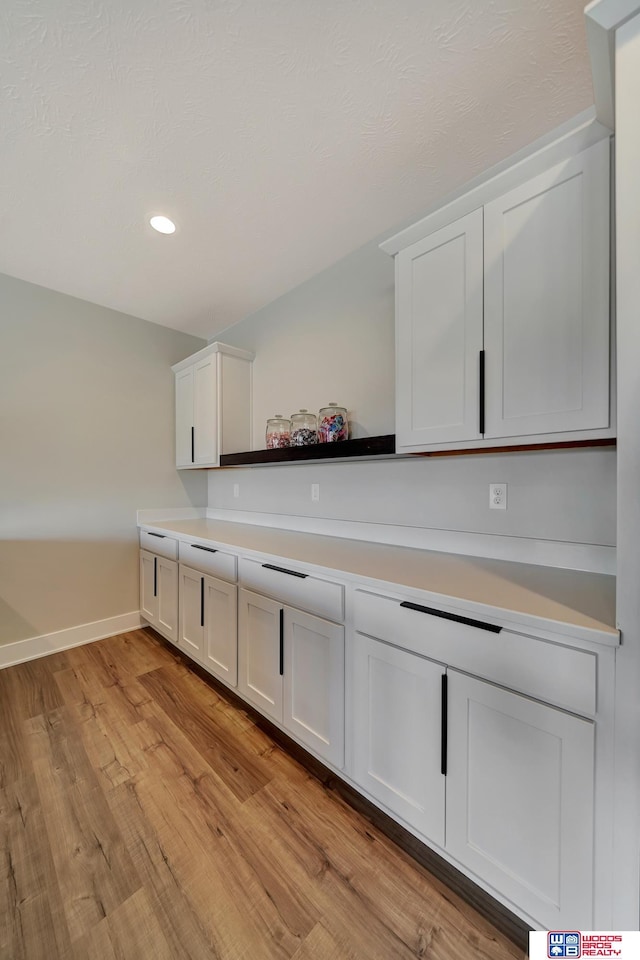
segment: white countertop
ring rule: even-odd
[[[560,633],[572,638],[614,645],[621,642],[615,624],[615,576],[483,558],[473,557],[290,531],[255,525],[205,519],[142,523],[141,528],[174,536],[178,539],[199,541],[267,555],[282,560],[310,564],[336,576],[344,573],[350,579],[365,580],[423,591],[449,599],[457,606],[487,616],[493,612],[506,624],[528,626]]]

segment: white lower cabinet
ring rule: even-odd
[[[291,608],[284,607],[284,676],[283,723],[295,736],[336,767],[342,768],[344,760],[344,627]]]
[[[176,561],[141,550],[140,555],[140,607],[142,616],[171,642],[177,643],[178,631],[178,565]]]
[[[356,631],[353,641],[352,682],[353,776],[358,785],[421,836],[445,850],[466,874],[479,879],[542,927],[588,929],[593,927],[594,835],[594,722],[464,673],[445,664]]]
[[[202,573],[180,563],[179,574],[179,611],[179,645],[190,655],[214,674],[233,687],[237,684],[237,589],[235,585]]]
[[[239,592],[238,653],[238,691],[263,713],[277,721],[318,755],[337,767],[342,767],[344,758],[344,630],[342,626],[303,612],[241,588]]]
[[[283,606],[277,602],[240,588],[238,607],[238,691],[264,714],[278,721],[282,721],[283,711],[283,691],[281,658]]]
[[[449,853],[546,928],[592,929],[594,749],[594,723],[449,669],[448,714],[448,757],[446,795],[446,848]]]
[[[445,807],[445,777],[442,773],[442,679],[447,669],[441,664],[377,640],[355,633],[353,663],[354,771],[357,782],[370,794],[432,841],[444,847]]]

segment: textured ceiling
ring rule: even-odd
[[[372,238],[425,211],[444,194],[593,103],[581,0],[159,0],[4,0],[0,6],[0,271],[197,335],[210,336],[272,300]],[[154,234],[146,220],[156,212],[175,218],[179,230],[172,238]]]

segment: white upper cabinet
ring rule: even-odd
[[[220,343],[214,343],[172,367],[175,377],[176,419],[176,467],[182,468],[218,467],[221,454],[251,449],[251,370],[252,354]]]
[[[397,260],[398,308],[400,319],[397,334],[397,443],[399,447],[455,441],[461,442],[480,438],[478,408],[479,372],[479,353],[482,348],[483,300],[483,214],[481,208],[402,251]]]
[[[406,231],[406,245],[402,246],[403,234],[382,246],[396,255],[396,428],[398,452],[423,450],[508,444],[588,439],[615,435],[610,421],[609,170],[609,139],[604,139],[546,169],[538,156],[535,176],[515,182],[512,170],[450,206],[457,219],[443,223],[444,210],[424,220],[424,235],[416,240],[417,226]],[[474,199],[478,207],[459,216]]]
[[[609,424],[609,144],[606,140],[485,206],[484,217],[485,300],[484,341],[486,360],[486,437],[510,437],[606,428]]]

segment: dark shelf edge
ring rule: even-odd
[[[354,439],[333,443],[325,443],[299,447],[251,451],[221,455],[220,466],[225,467],[278,463],[297,463],[321,460],[340,460],[357,457],[374,457],[395,455],[395,434]]]
[[[357,458],[445,457],[502,454],[537,451],[570,449],[594,447],[616,447],[616,438],[549,442],[545,443],[502,446],[452,449],[414,453],[395,453],[395,434],[354,439],[337,443],[321,444],[272,450],[259,450],[220,455],[220,468],[257,465],[306,463],[318,461],[335,462]]]

